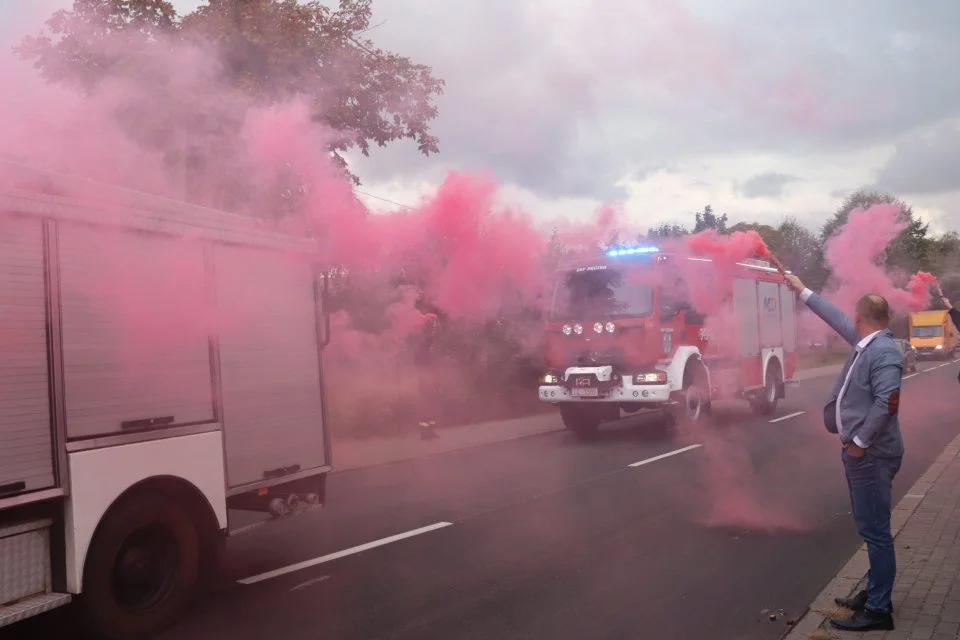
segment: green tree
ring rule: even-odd
[[[90,95],[108,80],[119,80],[137,89],[116,115],[136,141],[162,151],[173,165],[216,166],[237,135],[244,114],[228,112],[228,97],[241,94],[247,104],[268,105],[296,98],[309,100],[312,118],[343,134],[326,143],[335,162],[359,185],[359,179],[347,172],[343,153],[354,147],[367,156],[373,143],[382,147],[395,140],[412,139],[424,155],[438,152],[438,139],[430,133],[430,124],[439,113],[433,99],[442,93],[444,82],[434,77],[431,68],[377,47],[362,34],[370,29],[371,0],[341,0],[335,10],[317,1],[300,3],[296,0],[212,0],[181,18],[167,0],[74,0],[72,9],[54,12],[40,36],[25,38],[16,49],[22,58],[32,62],[49,81],[70,86]],[[178,87],[176,53],[186,51],[185,45],[200,45],[216,63],[216,79],[224,100],[210,100],[214,87]],[[187,141],[205,133],[202,148],[189,149]]]
[[[713,229],[722,235],[727,232],[726,226],[728,219],[727,214],[717,215],[713,212],[712,206],[708,204],[704,208],[702,212],[695,212],[695,218],[694,233],[698,233],[708,229]]]
[[[930,270],[935,274],[950,274],[955,273],[960,275],[960,234],[951,231],[930,239],[928,250],[928,261]]]
[[[641,235],[638,241],[655,241],[665,238],[678,237],[686,235],[690,232],[684,226],[673,223],[661,223],[661,224],[649,230],[645,236]]]
[[[937,276],[944,291],[948,298],[960,305],[960,235],[955,232],[948,232],[930,240],[929,255],[929,270]]]
[[[884,255],[887,268],[898,268],[911,273],[928,267],[928,254],[931,239],[927,237],[929,226],[921,220],[915,218],[911,207],[898,198],[888,194],[864,190],[859,190],[846,198],[840,208],[822,228],[821,238],[824,243],[842,226],[847,222],[851,213],[857,209],[865,209],[878,204],[892,204],[900,208],[899,220],[905,223],[906,227],[891,244]]]
[[[778,227],[778,231],[782,240],[782,247],[774,254],[790,269],[795,273],[809,286],[817,290],[823,287],[829,276],[829,272],[825,265],[821,243],[818,237],[811,231],[799,223],[795,217],[789,216],[782,221]]]
[[[784,243],[784,239],[780,230],[769,225],[757,223],[745,223],[741,222],[734,225],[726,230],[728,233],[743,232],[751,230],[756,231],[773,254],[778,256],[782,254]]]

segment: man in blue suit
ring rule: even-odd
[[[835,628],[856,631],[894,629],[891,598],[896,574],[895,548],[891,532],[892,482],[901,466],[904,450],[898,417],[902,372],[905,360],[889,329],[890,313],[888,302],[879,295],[865,295],[856,304],[853,320],[824,298],[806,288],[796,276],[789,275],[786,280],[805,304],[853,347],[824,411],[824,423],[829,432],[839,434],[842,447],[842,459],[848,484],[855,523],[867,546],[870,565],[867,588],[852,598],[837,598],[837,604],[855,610],[851,619],[830,621]]]

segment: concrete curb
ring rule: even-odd
[[[806,614],[781,637],[785,640],[797,640],[806,639],[826,622],[827,616],[821,612],[836,607],[834,597],[848,597],[860,589],[865,582],[869,563],[865,544],[860,546],[853,556],[834,578],[821,592],[810,606]],[[891,526],[894,539],[898,536],[929,490],[945,469],[960,453],[960,434],[952,440],[929,468],[915,483],[898,503],[891,514]]]
[[[564,426],[558,427],[546,427],[542,429],[512,434],[504,437],[461,445],[454,445],[447,448],[442,448],[431,451],[420,452],[413,455],[375,461],[376,462],[338,466],[334,463],[330,473],[335,474],[366,469],[415,460],[419,460],[445,454],[471,450],[476,448],[551,434],[566,431]],[[334,448],[334,460],[337,453]]]

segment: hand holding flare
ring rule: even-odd
[[[803,290],[803,284],[796,276],[788,273],[784,265],[768,250],[766,253],[766,257],[776,268],[784,279],[785,283],[793,290],[798,293]]]

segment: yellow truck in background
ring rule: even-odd
[[[946,359],[955,357],[958,346],[958,331],[951,320],[947,310],[930,310],[912,313],[909,317],[909,342],[917,351],[919,357],[934,357],[940,359]]]

